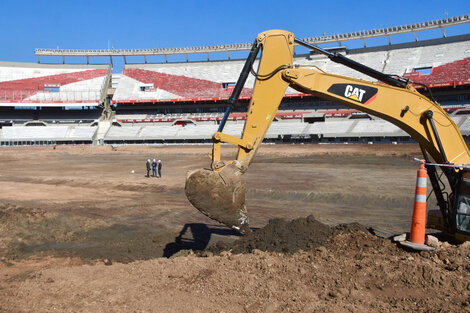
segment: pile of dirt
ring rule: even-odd
[[[255,249],[270,252],[294,253],[300,250],[307,251],[326,245],[328,240],[332,235],[343,232],[349,232],[361,230],[367,232],[366,228],[358,224],[341,224],[335,227],[331,227],[316,220],[314,216],[312,215],[307,217],[295,219],[290,221],[278,218],[269,220],[268,224],[264,227],[249,234],[231,243],[225,242],[218,242],[211,246],[206,250],[215,253],[219,253],[223,251],[230,251],[235,254],[244,253],[250,253]]]
[[[342,228],[336,235],[331,228],[327,246],[294,253],[265,252],[254,249],[252,253],[234,254],[228,252],[215,256],[201,258],[192,254],[187,257],[161,258],[124,264],[120,263],[107,264],[58,266],[36,270],[22,275],[14,274],[5,266],[0,274],[0,295],[1,311],[12,312],[49,312],[53,310],[65,312],[134,311],[199,312],[398,312],[470,312],[470,242],[457,246],[443,243],[436,252],[410,253],[400,249],[390,241],[363,231],[354,231],[355,225]]]

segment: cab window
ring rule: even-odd
[[[459,194],[457,207],[456,214],[456,226],[458,230],[467,232],[470,231],[470,173],[466,172],[467,173],[463,173],[462,183],[461,184]]]

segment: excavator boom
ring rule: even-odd
[[[196,170],[188,175],[186,185],[186,194],[191,203],[202,212],[212,218],[243,233],[249,232],[247,212],[244,199],[246,188],[241,178],[248,168],[273,120],[282,99],[288,87],[374,115],[390,122],[404,130],[420,144],[424,153],[428,153],[437,163],[458,164],[470,164],[470,154],[466,144],[456,124],[439,105],[419,93],[405,80],[393,77],[374,70],[338,54],[333,54],[295,38],[293,34],[286,31],[270,30],[259,34],[252,50],[257,51],[261,47],[262,55],[257,72],[255,84],[247,112],[247,117],[241,138],[223,134],[223,124],[213,136],[213,144],[211,169]],[[316,68],[293,65],[294,43],[302,44],[328,56],[333,61],[343,64],[375,78],[382,82],[377,83],[326,73]],[[236,159],[231,161],[222,161],[220,155],[221,143],[230,143],[239,147]],[[456,168],[445,172],[452,186],[457,181]],[[255,57],[251,54],[245,66],[244,73],[253,63]],[[224,125],[234,101],[233,98],[224,118]],[[245,82],[243,72],[235,89]],[[441,203],[441,211],[446,215],[444,204]]]

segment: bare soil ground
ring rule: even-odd
[[[400,250],[388,240],[368,233],[367,226],[383,237],[409,230],[417,165],[410,160],[420,154],[416,145],[263,145],[246,176],[248,191],[247,208],[257,237],[240,239],[238,235],[202,215],[189,204],[183,193],[186,171],[209,166],[209,146],[122,147],[59,146],[54,150],[50,147],[3,148],[0,152],[0,306],[0,312],[90,312],[103,311],[126,312],[287,312],[358,312],[371,311],[394,312],[470,312],[470,246],[445,244],[435,252],[417,254]],[[145,178],[145,161],[149,157],[163,160],[163,178]],[[334,224],[358,222],[364,227],[345,227],[347,231],[335,232]],[[224,146],[225,158],[233,157],[235,150]],[[290,250],[294,243],[304,243],[299,249]],[[294,239],[284,236],[295,233]],[[281,249],[267,249],[273,245]]]

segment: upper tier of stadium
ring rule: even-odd
[[[96,106],[103,102],[107,95],[107,83],[111,74],[111,65],[89,65],[43,64],[0,62],[0,106]]]
[[[199,101],[222,101],[227,100],[244,64],[244,60],[229,60],[213,62],[171,63],[153,64],[126,64],[113,98],[114,103],[178,102]],[[382,72],[406,77],[418,82],[426,83],[433,87],[464,85],[470,84],[470,34],[456,37],[452,37],[406,44],[349,50],[341,49],[340,51],[352,59]],[[330,61],[326,56],[311,54],[295,56],[294,63],[302,65],[315,66],[329,73],[370,80],[369,77],[344,66]],[[250,97],[252,87],[254,83],[254,77],[250,76],[241,95],[241,99]],[[286,96],[301,97],[306,96],[289,88]],[[427,70],[428,74],[422,74],[423,69]]]
[[[116,105],[125,104],[166,103],[217,102],[227,100],[245,61],[228,59],[213,61],[174,62],[126,64],[121,74],[112,74],[112,64],[98,65],[10,63],[0,62],[0,106],[35,106],[40,107],[95,106],[104,102],[106,98]],[[327,36],[304,38],[308,42],[319,44],[337,41],[338,45],[334,50],[345,55],[354,60],[384,73],[403,76],[417,82],[425,83],[430,87],[458,86],[470,84],[470,34],[449,37],[445,36],[445,28],[470,22],[470,14],[446,19],[374,30]],[[80,50],[36,49],[37,56],[44,55],[66,56],[75,55],[89,56],[105,54],[111,57],[115,54],[123,56],[130,55],[162,54],[166,55],[177,54],[227,52],[249,49],[249,44],[198,47],[156,49],[100,50]],[[293,63],[317,67],[327,72],[357,78],[366,79],[370,78],[344,66],[332,62],[324,56],[308,52],[304,54],[295,54]],[[343,41],[374,38],[382,35],[389,39],[389,45],[349,49],[341,45]],[[435,28],[442,29],[443,38],[419,41],[416,32]],[[415,41],[391,45],[390,36],[409,32],[415,34]],[[255,79],[251,76],[247,81],[241,95],[241,99],[248,99]],[[285,97],[304,97],[305,95],[289,89]]]
[[[116,89],[112,95],[112,103],[117,104],[193,102],[210,101],[225,101],[229,96],[241,70],[245,60],[230,60],[230,52],[250,49],[251,44],[230,44],[226,45],[152,49],[90,50],[50,49],[35,49],[39,62],[41,56],[51,56],[62,57],[64,62],[66,56],[86,56],[88,64],[90,56],[109,56],[111,64],[112,57],[121,56],[126,61],[126,56],[144,56],[143,64],[125,64],[121,75],[115,73],[114,80]],[[470,83],[470,75],[468,71],[470,60],[470,34],[451,37],[446,37],[445,28],[470,22],[470,14],[438,20],[350,33],[304,38],[303,40],[314,44],[337,43],[338,47],[334,49],[352,59],[382,72],[406,77],[415,81],[425,83],[431,87],[465,85]],[[323,56],[308,53],[295,55],[294,62],[303,65],[315,66],[327,72],[356,78],[371,79],[344,66],[333,63]],[[419,41],[417,33],[432,29],[442,29],[443,38]],[[391,36],[412,32],[415,41],[402,44],[392,44]],[[376,47],[366,47],[366,40],[377,37],[387,37],[388,45]],[[365,48],[348,49],[341,44],[352,40],[362,40]],[[240,98],[248,98],[255,79],[251,76],[246,83]],[[165,56],[165,62],[148,64],[146,59],[150,55]],[[210,53],[226,52],[228,58],[224,60],[210,61]],[[207,61],[189,61],[189,54],[207,54]],[[186,55],[186,62],[168,62],[169,55]],[[301,97],[305,96],[289,88],[286,97]]]
[[[152,64],[126,64],[121,75],[115,75],[120,78],[112,99],[113,103],[139,103],[217,101],[227,101],[245,60],[226,60],[224,61],[164,63]],[[96,106],[106,98],[111,72],[111,65],[85,65],[20,63],[0,62],[0,106]],[[470,34],[402,44],[369,48],[354,49],[338,48],[337,50],[354,60],[385,73],[403,76],[417,82],[425,83],[430,87],[454,86],[470,84]],[[295,56],[294,60],[296,64],[315,66],[327,72],[356,78],[371,79],[366,76],[342,65],[334,63],[323,55],[305,54]],[[241,99],[249,97],[255,79],[250,76],[241,95]],[[289,88],[286,97],[301,97],[305,96]]]

